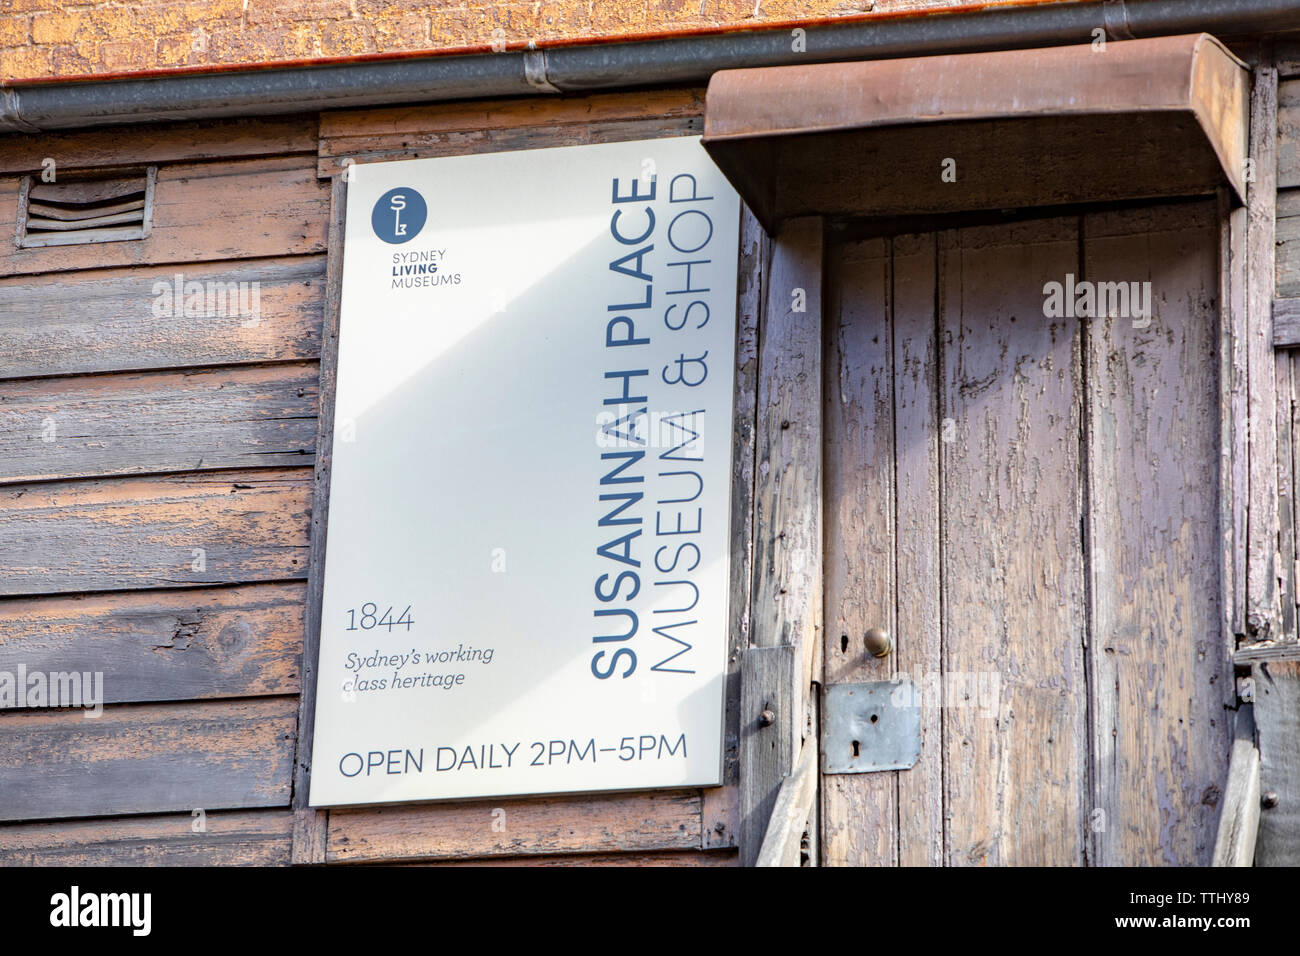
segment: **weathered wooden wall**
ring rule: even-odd
[[[106,705],[98,720],[67,709],[0,712],[0,863],[230,863],[464,861],[732,866],[736,860],[738,659],[747,631],[757,325],[766,242],[752,220],[744,224],[738,360],[736,590],[725,788],[718,789],[324,811],[305,810],[300,695],[312,685],[302,657],[312,615],[309,593],[318,419],[330,376],[321,377],[322,342],[329,348],[331,249],[331,185],[346,158],[356,162],[688,134],[701,129],[702,90],[368,111],[271,122],[256,120],[0,139],[0,235],[14,234],[19,177],[54,155],[60,171],[142,163],[158,165],[154,228],[147,240],[22,250],[0,245],[0,670],[102,670]],[[259,283],[261,317],[157,314],[154,283],[172,284],[178,273],[186,280]]]
[[[735,865],[748,815],[771,802],[771,778],[743,789],[739,761],[753,715],[742,713],[741,662],[753,646],[817,655],[785,670],[826,682],[997,670],[1005,682],[996,719],[925,703],[923,762],[909,772],[824,778],[824,863],[1206,862],[1236,704],[1222,636],[1269,633],[1271,646],[1250,653],[1283,661],[1295,652],[1296,459],[1300,276],[1300,215],[1300,71],[1281,66],[1275,151],[1251,149],[1265,164],[1252,211],[1220,218],[1204,203],[862,241],[829,248],[827,352],[785,354],[789,336],[760,340],[760,313],[788,300],[792,279],[751,217],[742,222],[725,787],[710,789],[312,812],[302,798],[309,758],[299,734],[310,704],[311,569],[319,547],[319,416],[330,382],[330,280],[337,281],[338,174],[359,162],[691,134],[701,130],[702,90],[369,110],[274,121],[251,120],[0,139],[0,237],[14,230],[19,177],[53,154],[62,170],[146,163],[159,166],[154,232],[143,241],[0,252],[0,670],[104,670],[106,709],[98,721],[67,711],[0,712],[0,862],[274,863],[325,862]],[[1001,282],[1007,271],[1084,274],[1113,265],[1158,279],[1154,327],[1041,323],[1041,284]],[[184,280],[259,282],[261,318],[156,314],[154,284]],[[1277,171],[1275,334],[1255,342],[1247,286],[1213,287],[1217,228],[1234,267],[1271,269],[1272,169]],[[779,544],[794,525],[809,549],[824,539],[825,571],[774,611]],[[812,488],[818,469],[794,466],[810,435],[824,450],[825,515],[796,515],[778,499],[780,473]],[[1284,788],[1278,821],[1293,820],[1297,796],[1289,751],[1261,748],[1263,773]],[[823,421],[811,424],[808,397],[777,388],[784,364],[798,358],[803,376],[822,374]],[[1296,700],[1294,667],[1251,661],[1269,702]],[[1273,409],[1275,449],[1262,464],[1248,453],[1247,418]],[[878,623],[895,633],[897,653],[884,664],[862,657],[861,631]],[[1279,546],[1265,549],[1273,525],[1248,516],[1246,496],[1273,483]],[[808,731],[800,709],[779,719],[789,746]]]

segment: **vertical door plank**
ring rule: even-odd
[[[1074,221],[1059,219],[968,229],[949,235],[941,254],[940,304],[944,358],[944,416],[954,420],[953,441],[941,443],[943,533],[945,677],[957,691],[945,698],[947,858],[949,864],[1075,864],[1082,863],[1087,742],[1083,656],[1084,588],[1080,535],[1079,416],[1077,320],[1044,317],[1044,284],[1077,271],[1077,229]],[[977,692],[997,681],[996,701]]]
[[[759,778],[743,769],[740,783],[741,857],[743,865],[753,865],[782,776],[790,771],[805,730],[809,682],[821,675],[813,665],[822,630],[822,429],[821,424],[823,223],[819,217],[787,221],[774,242],[760,333],[755,452],[753,583],[750,628],[751,650],[787,646],[793,648],[794,661],[788,687],[771,708],[775,719],[788,725],[778,734],[763,735],[782,743],[776,760],[764,763],[767,775]],[[742,763],[746,760],[746,738],[760,715],[746,708],[742,677],[741,745]]]
[[[822,523],[821,519],[822,455],[821,399],[822,371],[822,219],[807,218],[788,221],[774,243],[761,334],[757,419],[754,572],[752,643],[756,646],[795,645],[807,671],[820,626]],[[794,718],[795,730],[802,731],[803,711]]]
[[[1249,492],[1247,570],[1247,628],[1256,639],[1273,639],[1279,629],[1280,604],[1277,583],[1278,490],[1276,468],[1276,391],[1272,328],[1272,300],[1275,282],[1275,231],[1277,164],[1277,69],[1261,65],[1255,69],[1251,109],[1250,153],[1255,162],[1256,174],[1247,195],[1246,274],[1248,391],[1249,413]]]
[[[899,863],[910,866],[943,864],[942,760],[943,756],[940,686],[941,635],[938,443],[945,432],[939,418],[935,302],[937,236],[932,234],[896,237],[892,244],[893,297],[892,306],[895,405],[897,602],[895,642],[896,670],[911,677],[921,691],[922,742],[921,759],[911,770],[897,773]]]
[[[1269,797],[1260,815],[1255,861],[1258,866],[1300,866],[1300,785],[1300,709],[1300,661],[1276,661],[1256,664],[1254,668],[1256,693],[1255,716],[1259,732],[1260,754],[1260,791]]]
[[[1235,648],[1237,635],[1245,635],[1247,523],[1247,505],[1249,496],[1248,449],[1247,341],[1245,263],[1246,209],[1232,207],[1227,190],[1221,190],[1218,199],[1219,221],[1219,302],[1220,436],[1220,495],[1223,613],[1223,644]]]
[[[1099,810],[1090,820],[1098,863],[1105,865],[1205,865],[1210,862],[1232,738],[1229,708],[1235,700],[1228,650],[1221,639],[1217,420],[1219,416],[1215,301],[1218,278],[1217,225],[1209,203],[1103,213],[1084,219],[1084,268],[1089,281],[1151,282],[1152,317],[1101,317],[1090,320],[1086,334],[1087,437],[1095,771]]]
[[[770,241],[758,222],[742,202],[740,217],[740,239],[732,451],[730,596],[728,638],[728,664],[724,728],[723,787],[705,789],[703,807],[702,850],[738,846],[738,821],[739,741],[741,662],[749,642],[752,563],[759,321],[770,254]]]
[[[889,679],[894,659],[875,659],[865,650],[864,633],[876,625],[895,633],[893,352],[889,316],[889,241],[876,239],[839,246],[832,257],[830,286],[835,290],[827,325],[825,396],[825,504],[827,520],[824,575],[827,634],[824,644],[826,684]],[[823,860],[827,866],[896,864],[897,805],[894,773],[830,774],[824,780]]]
[[[740,857],[742,866],[754,866],[758,859],[783,780],[794,768],[790,754],[800,749],[796,729],[780,715],[789,704],[789,694],[798,670],[797,649],[790,644],[750,648],[742,661],[740,751]],[[765,712],[775,719],[761,717]]]
[[[1294,640],[1296,635],[1296,583],[1294,575],[1296,557],[1295,534],[1295,487],[1293,481],[1294,437],[1291,426],[1293,413],[1293,394],[1292,359],[1288,352],[1280,350],[1275,352],[1275,364],[1277,395],[1276,430],[1277,446],[1278,520],[1278,559],[1277,572],[1279,581],[1281,640]]]
[[[1300,351],[1288,350],[1277,353],[1290,365],[1288,378],[1288,392],[1282,402],[1290,412],[1288,422],[1279,422],[1279,429],[1288,431],[1291,439],[1290,482],[1292,493],[1291,510],[1292,524],[1292,534],[1291,567],[1287,569],[1292,581],[1292,599],[1297,606],[1292,608],[1293,620],[1296,609],[1300,607],[1300,553],[1300,510],[1300,450],[1295,448],[1296,436],[1300,435],[1300,403],[1297,399],[1297,392],[1300,388]],[[1282,636],[1284,641],[1298,639],[1295,628]]]

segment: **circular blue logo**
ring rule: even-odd
[[[395,244],[405,243],[416,237],[424,226],[427,216],[427,205],[419,192],[409,187],[393,188],[384,193],[373,207],[371,221],[375,234],[386,243]]]

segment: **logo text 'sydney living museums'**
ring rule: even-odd
[[[376,236],[384,242],[393,245],[402,245],[415,239],[421,232],[428,219],[427,203],[418,191],[409,187],[397,187],[386,192],[376,201],[371,214],[371,226]],[[395,289],[427,288],[448,285],[459,285],[461,281],[460,273],[449,273],[440,267],[445,265],[446,249],[428,248],[416,248],[409,251],[395,251],[391,257],[391,287]]]

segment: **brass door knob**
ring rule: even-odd
[[[886,657],[892,651],[892,643],[889,633],[886,629],[878,627],[872,627],[865,632],[865,644],[869,653],[878,658]]]

